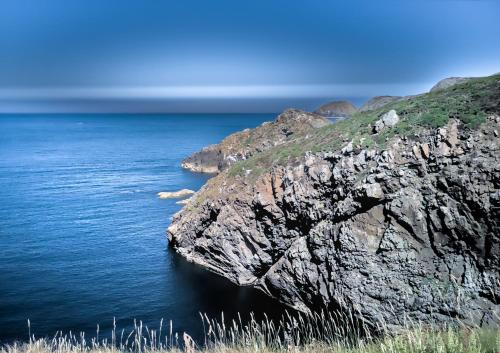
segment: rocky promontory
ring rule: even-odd
[[[499,321],[500,311],[500,75],[470,80],[454,86],[385,105],[378,109],[356,113],[349,119],[314,129],[296,138],[259,152],[224,169],[193,196],[188,206],[175,215],[168,231],[170,245],[185,258],[227,278],[237,284],[255,287],[295,309],[305,312],[321,309],[346,310],[374,325],[382,322],[390,327],[402,327],[408,319],[426,322],[444,322],[459,318],[465,323],[486,324]],[[286,114],[304,114],[294,111]]]
[[[286,142],[302,136],[315,129],[323,127],[331,122],[319,115],[298,110],[290,109],[281,114],[274,122],[267,122],[254,129],[248,129],[232,134],[218,144],[208,146],[188,157],[182,161],[182,167],[195,172],[212,173],[217,173],[225,169],[238,161],[246,159],[255,154],[280,145]]]

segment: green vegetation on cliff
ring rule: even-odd
[[[415,135],[427,127],[436,128],[446,125],[451,118],[460,119],[467,128],[475,129],[485,121],[488,114],[500,111],[500,74],[488,77],[472,79],[448,88],[411,97],[394,102],[372,111],[363,111],[355,113],[351,118],[315,130],[306,136],[301,136],[282,145],[269,149],[237,163],[232,166],[229,171],[230,176],[249,174],[254,176],[275,165],[282,165],[302,156],[308,151],[316,152],[325,151],[336,151],[351,140],[354,148],[384,148],[387,142],[396,135],[403,138]],[[375,135],[372,130],[374,124],[382,115],[391,110],[395,110],[401,120],[395,125],[386,129]]]

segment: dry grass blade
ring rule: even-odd
[[[282,352],[311,353],[423,353],[429,352],[448,353],[500,353],[500,327],[467,327],[459,321],[440,327],[418,323],[405,319],[405,328],[397,333],[391,331],[381,322],[376,328],[378,336],[372,336],[373,327],[369,327],[365,321],[359,320],[356,313],[320,312],[309,315],[287,313],[277,324],[264,315],[263,321],[258,321],[253,313],[246,322],[239,314],[237,320],[232,320],[230,325],[226,326],[224,313],[219,321],[210,318],[205,314],[200,313],[205,333],[203,342],[196,344],[189,334],[183,333],[182,337],[183,343],[179,344],[178,333],[174,333],[172,321],[169,321],[169,331],[162,336],[163,318],[158,329],[150,329],[141,322],[134,321],[134,327],[124,341],[125,334],[123,329],[118,343],[116,333],[116,323],[114,319],[110,342],[105,338],[99,338],[100,330],[97,325],[96,336],[88,342],[84,333],[77,335],[70,332],[67,336],[58,331],[52,338],[37,338],[33,335],[30,321],[28,321],[29,340],[25,343],[17,342],[0,347],[0,353],[178,353],[182,352],[191,353],[199,352],[212,353],[278,353]]]

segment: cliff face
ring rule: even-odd
[[[183,160],[182,167],[196,172],[211,173],[217,173],[225,169],[238,161],[246,159],[254,154],[282,144],[305,134],[314,129],[330,124],[328,120],[318,115],[304,112],[299,110],[290,109],[281,114],[274,122],[267,122],[254,129],[248,129],[231,135],[226,138],[220,143],[206,147]]]
[[[425,125],[429,111],[411,110],[431,107],[430,101],[450,102],[475,88],[463,86],[454,91],[433,94],[393,105],[373,114],[354,117],[352,121],[327,127],[294,143],[294,148],[301,146],[306,153],[282,161],[269,153],[253,157],[253,165],[259,161],[261,168],[242,173],[235,166],[211,179],[175,217],[168,231],[171,246],[190,261],[201,265],[241,285],[254,286],[294,308],[306,312],[321,308],[353,310],[372,323],[381,322],[397,327],[408,317],[424,321],[446,321],[453,317],[460,317],[467,321],[482,324],[499,320],[500,310],[500,146],[498,134],[500,130],[499,106],[500,76],[477,84],[483,90],[482,95],[467,101],[467,110],[453,109],[456,116],[441,122],[439,127]],[[395,125],[374,133],[372,127],[389,108],[395,108],[400,114]],[[402,128],[410,122],[416,126],[408,131]],[[315,152],[310,152],[310,146],[319,146]]]

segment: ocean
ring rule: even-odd
[[[185,331],[198,338],[203,334],[200,312],[216,318],[223,311],[227,320],[240,312],[245,319],[252,312],[279,316],[284,308],[260,292],[249,288],[239,288],[226,280],[185,261],[168,248],[165,232],[173,214],[181,209],[175,200],[159,200],[157,192],[186,188],[198,190],[209,177],[183,170],[180,165],[183,158],[207,145],[218,142],[230,133],[255,126],[275,118],[274,114],[178,115],[0,115],[0,343],[28,339],[28,318],[31,323],[31,330],[37,337],[52,336],[58,331],[86,332],[87,336],[95,335],[98,324],[101,337],[111,332],[114,317],[119,330],[131,330],[134,318],[151,328],[157,328],[162,318],[167,322],[172,319],[174,331]]]

